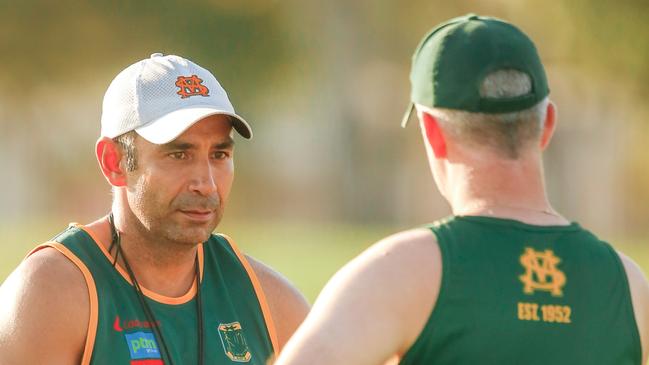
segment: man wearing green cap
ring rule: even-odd
[[[568,221],[551,207],[546,195],[541,154],[553,136],[556,120],[556,108],[548,99],[549,89],[543,67],[532,41],[515,26],[493,18],[468,15],[440,24],[422,40],[414,55],[411,75],[412,103],[402,125],[406,125],[413,108],[417,113],[435,184],[451,206],[454,215],[423,228],[401,232],[380,241],[338,272],[324,289],[308,317],[281,354],[276,365],[367,364],[399,363],[404,364],[565,364],[640,365],[646,362],[649,345],[649,285],[637,265],[576,223]]]

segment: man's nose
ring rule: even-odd
[[[217,179],[215,175],[215,168],[207,161],[202,161],[204,162],[197,163],[193,171],[193,177],[191,180],[189,188],[191,191],[204,196],[209,196],[216,193],[218,190],[217,183]]]

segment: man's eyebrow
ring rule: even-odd
[[[217,143],[213,145],[213,148],[220,149],[226,149],[233,148],[234,144],[235,144],[234,140],[230,137],[228,137],[225,141]]]
[[[195,145],[191,143],[187,142],[171,141],[162,145],[161,148],[164,150],[188,150],[194,147],[195,147]]]

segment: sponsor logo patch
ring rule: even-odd
[[[149,329],[153,327],[153,325],[150,321],[134,319],[132,320],[121,320],[119,315],[116,315],[115,319],[113,323],[113,329],[118,332],[122,332],[125,330],[130,331],[128,330],[143,329]],[[161,321],[156,321],[155,323],[157,327],[161,327]]]
[[[151,359],[161,359],[159,348],[153,333],[140,331],[141,332],[127,333],[124,335],[129,349],[131,360]],[[162,364],[162,360],[156,363],[132,362],[132,364]]]

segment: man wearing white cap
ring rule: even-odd
[[[241,253],[227,236],[212,233],[221,219],[233,179],[233,129],[246,139],[252,138],[251,126],[234,111],[225,91],[210,72],[188,60],[177,56],[156,54],[126,68],[113,80],[104,97],[100,137],[96,145],[96,154],[102,173],[113,189],[112,211],[105,217],[87,225],[73,224],[50,241],[35,248],[0,288],[0,364],[229,364],[236,362],[263,364],[279,351],[306,314],[308,306],[300,293],[275,271]]]

